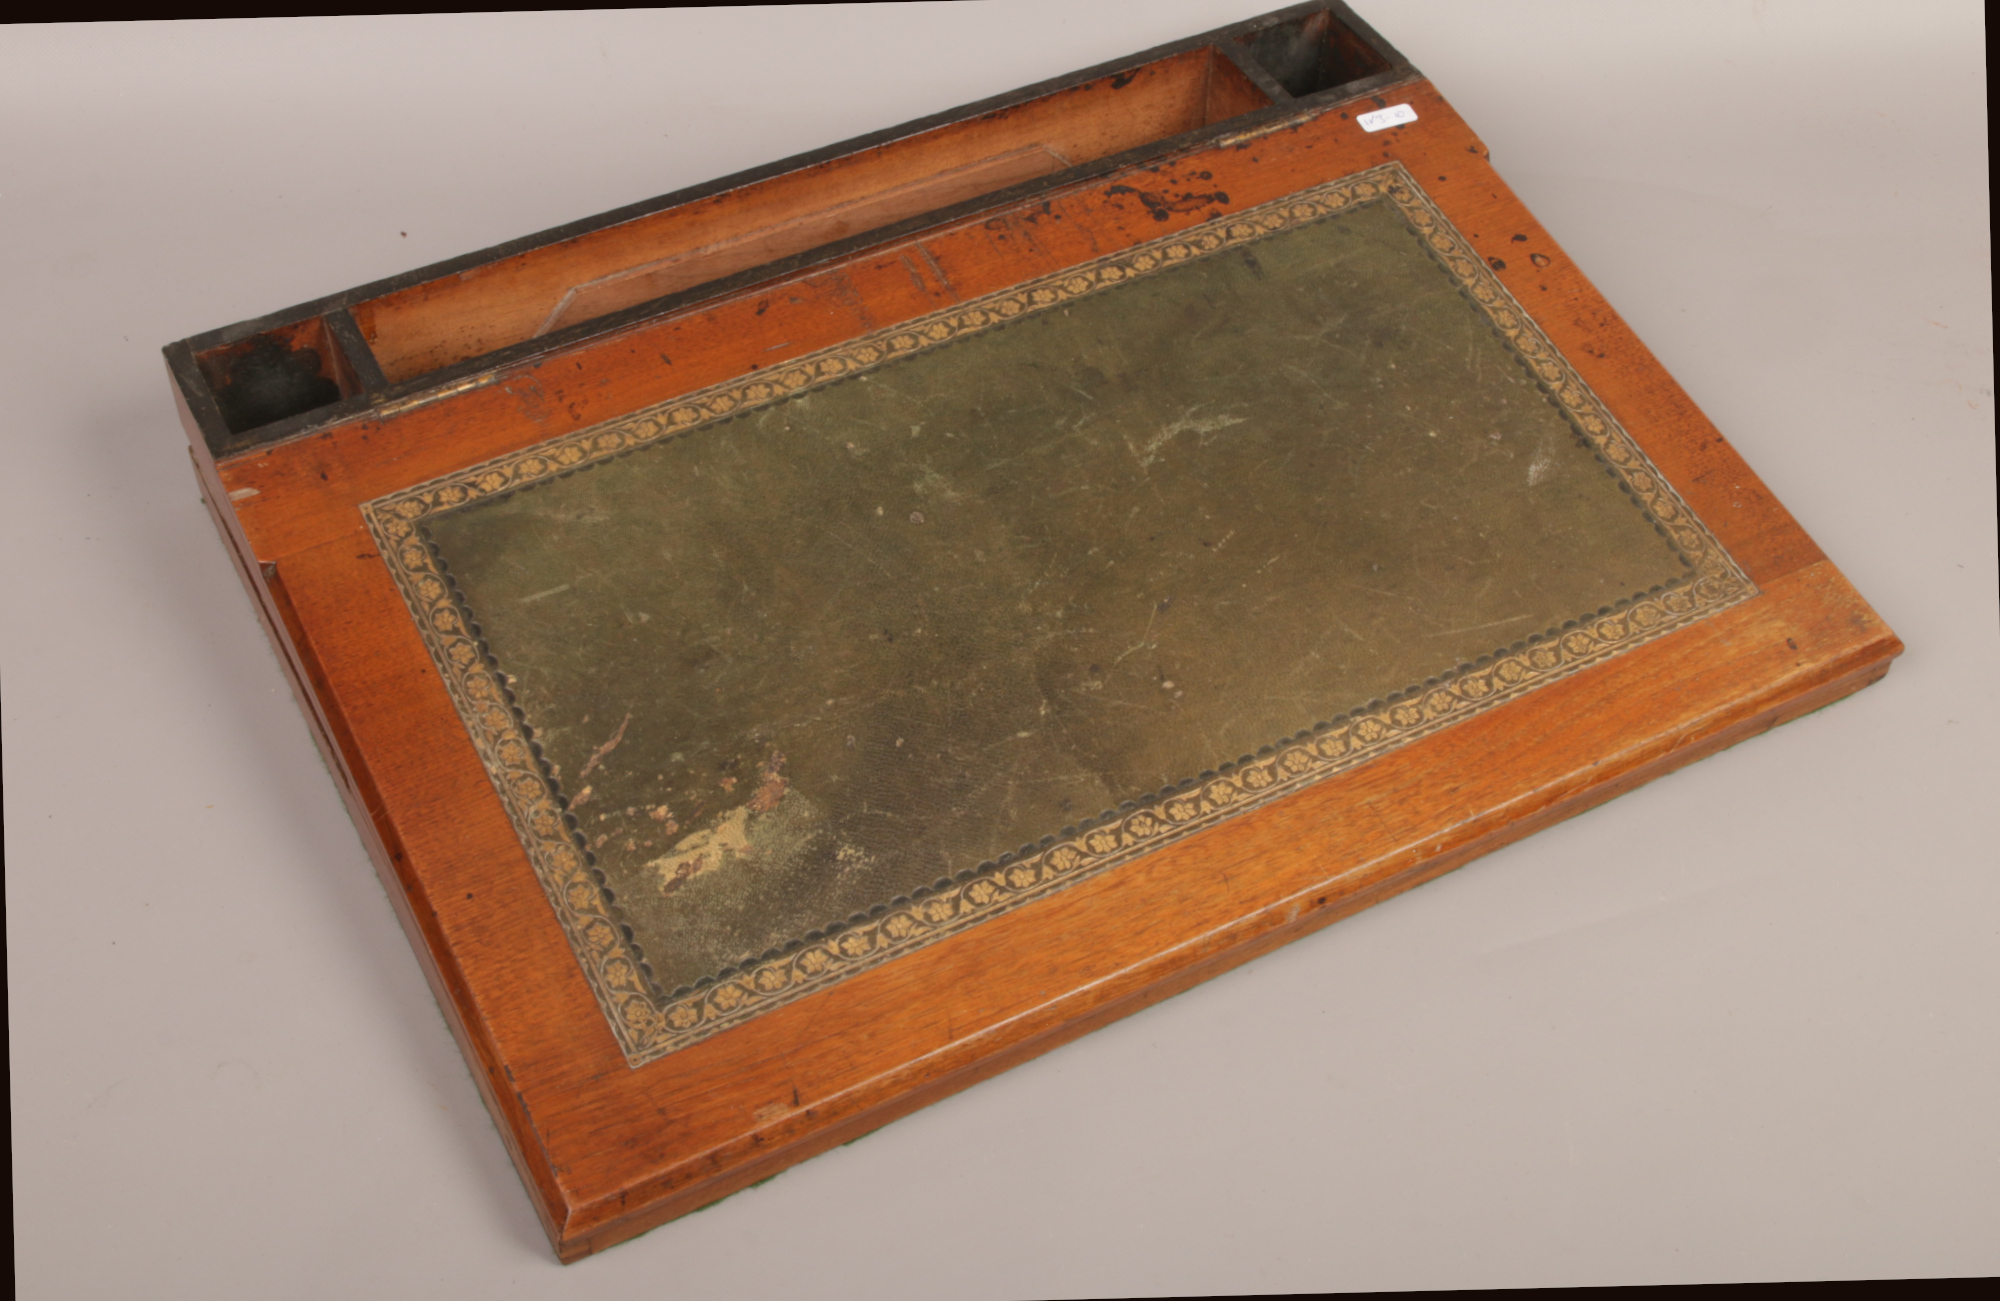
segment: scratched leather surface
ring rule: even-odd
[[[1385,202],[1099,293],[592,469],[435,519],[429,530],[545,751],[658,981],[669,991],[1524,638],[1686,574],[1685,566]]]

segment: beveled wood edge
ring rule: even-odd
[[[1696,731],[1668,728],[1645,736],[1596,767],[1595,777],[1526,815],[1509,818],[1505,810],[1488,811],[1471,834],[1450,844],[1463,827],[1441,828],[1434,852],[1411,857],[1393,850],[1385,861],[1344,867],[1333,882],[1310,885],[1213,930],[1151,954],[1116,976],[1063,994],[1028,1013],[983,1029],[848,1090],[878,1097],[789,1142],[749,1144],[755,1150],[735,1163],[718,1160],[719,1153],[692,1154],[684,1166],[705,1162],[717,1171],[648,1198],[629,1189],[619,1196],[572,1207],[553,1243],[560,1259],[572,1262],[715,1202],[772,1175],[1281,946],[1696,761],[1837,701],[1883,678],[1904,646],[1870,611],[1874,628],[1831,657],[1817,676],[1772,685],[1738,698],[1736,710],[1711,715]],[[1783,579],[1779,587],[1733,609],[1745,619],[1756,605],[1783,605],[1809,583],[1837,584],[1855,607],[1866,608],[1830,561],[1821,560]],[[1116,986],[1067,1018],[1049,1011],[1059,1001],[1088,999]],[[951,1058],[937,1075],[906,1081],[942,1058]],[[1032,1017],[1045,1025],[1010,1037],[1009,1032]],[[839,1097],[819,1099],[814,1110],[835,1110]]]

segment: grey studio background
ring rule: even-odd
[[[0,226],[4,239],[4,774],[16,1277],[26,1297],[1031,1297],[1989,1274],[2000,1270],[2000,852],[1994,464],[1982,11],[1968,0],[1883,6],[1850,0],[1366,0],[1361,12],[1429,74],[1490,145],[1497,168],[1911,648],[1882,685],[1555,828],[598,1258],[557,1266],[198,499],[157,349],[168,340],[1097,62],[1274,7],[1265,0],[989,0],[979,3],[0,27]]]

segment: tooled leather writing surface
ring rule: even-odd
[[[1687,566],[1388,203],[1374,203],[1048,310],[567,476],[433,517],[425,525],[537,737],[660,987],[672,990],[1493,651],[1687,574]]]

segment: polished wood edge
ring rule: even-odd
[[[1109,980],[1071,990],[1026,1014],[990,1026],[845,1091],[871,1099],[843,1113],[839,1096],[818,1098],[812,1111],[828,1119],[790,1142],[750,1134],[730,1152],[710,1151],[692,1157],[674,1172],[703,1171],[674,1184],[673,1174],[607,1198],[569,1208],[553,1241],[560,1259],[571,1262],[726,1197],[780,1171],[1289,942],[1702,758],[1824,707],[1881,679],[1904,648],[1900,640],[1871,614],[1830,562],[1822,561],[1787,577],[1783,588],[1836,585],[1850,597],[1857,638],[1807,674],[1764,685],[1690,725],[1654,731],[1593,766],[1590,778],[1528,813],[1500,807],[1428,839],[1428,850],[1392,852],[1360,869],[1344,867],[1336,882],[1313,885],[1231,922],[1146,957]],[[1759,601],[1783,603],[1783,592],[1767,592]],[[1032,1018],[1041,1028],[1020,1030]]]

